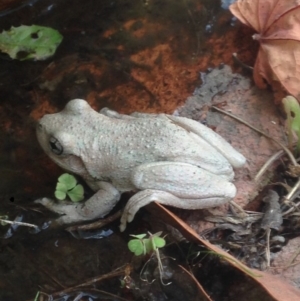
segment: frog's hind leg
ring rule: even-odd
[[[177,162],[157,162],[140,165],[135,169],[131,179],[136,188],[142,191],[137,193],[128,201],[121,219],[121,230],[125,230],[126,222],[132,221],[137,211],[142,207],[154,201],[164,204],[185,209],[199,209],[217,206],[224,204],[235,197],[236,189],[232,183],[221,177],[190,164]]]
[[[166,115],[171,121],[190,132],[195,134],[203,139],[212,146],[220,152],[230,163],[234,168],[239,168],[243,166],[246,162],[245,157],[236,150],[224,139],[222,137],[206,126],[194,120],[188,118],[170,115]]]

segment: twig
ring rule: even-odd
[[[299,188],[300,186],[300,179],[299,177],[297,182],[293,187],[288,194],[284,199],[286,203],[289,202],[290,202],[290,200]],[[299,204],[300,206],[300,201],[298,204],[294,204],[293,202],[293,206],[283,213],[282,212],[282,216],[284,216],[288,214],[293,211],[293,210],[297,208],[298,209]]]
[[[240,66],[248,71],[253,72],[254,68],[248,65],[247,65],[243,62],[237,57],[237,53],[232,53],[233,60],[240,65],[242,65]]]
[[[262,176],[272,163],[279,159],[284,153],[284,150],[280,150],[267,160],[256,175],[254,179],[255,182],[258,182],[261,176]]]
[[[249,123],[234,115],[216,107],[217,106],[212,106],[212,108],[240,122],[249,127],[258,133],[262,135],[271,140],[277,144],[285,151],[289,158],[291,162],[294,166],[297,166],[298,164],[295,158],[289,149],[284,145],[280,142],[276,140],[267,134],[253,126]]]
[[[289,202],[292,197],[297,190],[299,189],[300,185],[300,179],[299,177],[297,182],[293,187],[285,198],[285,202]]]
[[[85,288],[85,287],[93,285],[102,281],[106,279],[108,279],[120,276],[125,274],[125,270],[127,268],[124,266],[109,273],[105,274],[101,276],[95,277],[84,282],[80,284],[67,288],[57,292],[52,293],[51,296],[52,298],[76,291],[79,289]],[[116,297],[121,300],[126,300],[122,298],[115,296]],[[104,293],[108,294],[110,293],[106,292]]]
[[[25,226],[33,228],[38,228],[38,226],[33,224],[21,222],[16,221],[12,221],[4,219],[1,219],[0,217],[0,222],[1,222],[9,224],[16,225]]]
[[[270,236],[271,230],[269,227],[266,231],[266,244],[267,242],[266,249],[266,253],[267,267],[270,267]]]
[[[199,297],[202,297],[209,301],[213,301],[204,289],[197,279],[193,274],[193,273],[189,271],[185,268],[183,266],[179,265],[179,266],[193,281],[196,285],[199,291],[200,296],[199,296],[198,295],[199,299],[203,299]]]
[[[300,205],[300,202],[297,203],[293,203],[293,206],[283,213],[282,212],[282,216],[286,216],[287,215],[293,211],[294,211],[295,207],[297,210]]]

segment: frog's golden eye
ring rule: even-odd
[[[49,142],[50,147],[52,152],[57,155],[61,155],[63,152],[63,148],[61,144],[56,138],[52,137],[50,137]]]

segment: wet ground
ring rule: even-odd
[[[241,59],[250,64],[251,45],[243,41],[247,29],[234,27],[235,23],[227,9],[227,2],[199,0],[160,1],[156,0],[132,1],[121,0],[115,1],[76,0],[56,1],[24,1],[21,6],[0,13],[0,29],[8,29],[12,26],[37,24],[54,28],[60,31],[64,38],[54,57],[40,62],[11,60],[6,54],[1,54],[0,75],[0,155],[1,181],[0,185],[1,215],[7,215],[12,220],[19,216],[22,221],[42,225],[48,218],[33,210],[32,201],[39,197],[53,194],[56,181],[61,172],[43,153],[37,143],[35,135],[35,122],[44,114],[62,109],[69,100],[75,98],[85,98],[96,110],[106,106],[123,113],[138,111],[171,113],[185,102],[186,98],[202,83],[200,73],[223,63],[233,65],[231,54],[238,49],[242,54]],[[1,240],[0,267],[0,300],[26,300],[34,297],[35,292],[41,289],[50,291],[55,287],[48,278],[60,274],[59,286],[66,287],[89,277],[105,273],[113,266],[118,266],[120,258],[115,262],[115,254],[127,254],[124,242],[117,234],[110,240],[76,240],[67,233],[60,231],[49,232],[43,231],[35,235],[28,233],[28,229],[19,228],[12,238]],[[71,273],[81,276],[68,283]],[[232,41],[237,31],[242,39]],[[104,258],[104,264],[94,264],[100,258]],[[2,229],[2,236],[8,231],[6,227]],[[107,264],[107,270],[102,266]]]

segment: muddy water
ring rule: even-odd
[[[61,172],[41,151],[35,137],[35,123],[43,114],[60,110],[71,98],[85,98],[96,110],[106,106],[126,114],[135,111],[171,113],[180,106],[201,82],[199,73],[223,63],[232,64],[231,54],[239,48],[239,40],[232,41],[239,28],[233,26],[234,22],[227,9],[229,1],[187,0],[142,0],[138,1],[120,0],[113,1],[77,0],[55,1],[24,1],[21,6],[0,13],[0,29],[8,29],[13,26],[37,24],[54,28],[60,31],[64,38],[55,55],[46,61],[23,61],[11,60],[6,54],[1,54],[0,73],[0,164],[1,179],[0,183],[1,213],[7,215],[13,220],[18,215],[23,221],[41,224],[47,220],[46,216],[36,212],[32,202],[36,198],[53,194],[57,177]],[[18,229],[11,239],[2,240],[0,258],[0,300],[25,300],[33,297],[37,290],[60,290],[62,286],[73,285],[80,280],[70,270],[82,269],[82,277],[90,277],[98,273],[104,273],[103,269],[84,271],[98,259],[97,248],[104,248],[98,243],[87,243],[83,248],[81,242],[60,231],[55,231],[47,234],[43,231],[35,235],[29,234],[27,229]],[[49,283],[45,274],[57,277],[56,281]],[[73,256],[82,259],[87,265],[72,260]],[[243,49],[243,55],[247,62],[248,49]],[[0,230],[3,236],[6,232],[7,226]],[[66,260],[60,259],[57,250],[63,255]],[[109,243],[109,250],[114,243]]]

